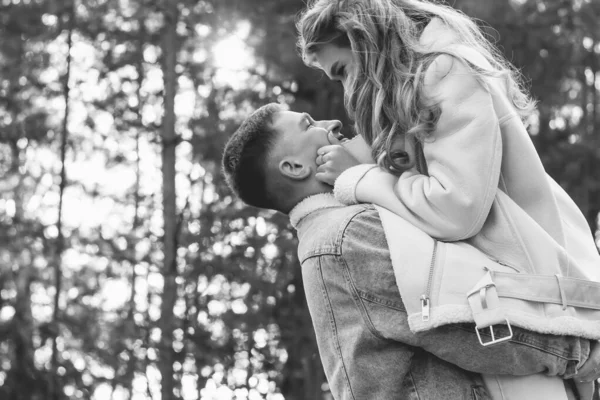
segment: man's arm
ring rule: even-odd
[[[546,373],[550,375],[569,376],[587,359],[589,352],[589,341],[573,337],[546,335],[534,333],[513,327],[514,335],[511,341],[487,347],[481,346],[476,336],[473,324],[456,324],[443,326],[417,335],[410,332],[406,312],[401,310],[402,302],[396,283],[385,236],[377,212],[373,209],[357,215],[346,227],[342,249],[342,253],[345,269],[339,273],[339,278],[348,282],[357,306],[362,309],[363,325],[374,335],[384,339],[389,339],[413,346],[422,348],[442,359],[470,371],[491,374],[527,375],[539,373]]]
[[[305,292],[317,339],[321,360],[333,395],[337,400],[362,399],[390,399],[403,397],[403,382],[410,368],[413,351],[411,347],[399,341],[386,340],[372,334],[371,330],[365,326],[362,306],[353,299],[353,293],[349,289],[346,271],[343,260],[337,255],[320,255],[305,260],[302,264],[302,273]]]

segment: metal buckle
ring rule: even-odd
[[[505,318],[506,325],[507,325],[509,330],[509,334],[507,336],[499,338],[496,338],[494,332],[494,328],[493,330],[494,324],[489,327],[492,339],[492,340],[487,342],[483,342],[481,336],[477,327],[475,327],[475,331],[479,340],[480,344],[483,346],[488,346],[510,340],[513,336],[513,333],[512,328],[507,318]]]

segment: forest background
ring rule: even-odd
[[[227,190],[218,165],[224,142],[245,116],[259,105],[274,101],[312,114],[315,119],[337,117],[348,123],[343,108],[341,87],[302,63],[296,52],[294,22],[303,0],[0,0],[0,399],[186,399],[216,399],[323,400],[331,398],[319,360],[295,254],[296,238],[285,216],[242,206]],[[597,239],[600,204],[600,0],[456,0],[452,5],[486,22],[505,55],[523,71],[540,106],[529,131],[549,173],[570,193],[584,213]]]

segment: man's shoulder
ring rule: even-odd
[[[309,257],[328,254],[333,255],[340,255],[349,242],[363,241],[367,243],[375,241],[379,243],[384,235],[378,211],[371,204],[359,204],[350,206],[330,208],[318,210],[305,217],[298,227],[298,237],[299,241],[298,254],[301,263]]]

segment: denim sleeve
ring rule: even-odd
[[[514,335],[510,341],[487,347],[482,346],[477,339],[473,324],[455,324],[443,326],[423,333],[415,334],[409,330],[407,318],[396,283],[383,230],[376,212],[363,212],[357,216],[347,225],[342,246],[342,257],[344,261],[344,278],[352,292],[365,327],[375,336],[381,339],[389,339],[413,346],[422,348],[442,359],[469,371],[491,374],[525,375],[539,373],[569,377],[589,356],[589,341],[573,337],[540,334],[513,327]],[[505,334],[504,327],[500,327],[499,335]]]
[[[322,255],[309,258],[302,263],[302,273],[305,292],[315,331],[320,355],[331,391],[336,400],[372,399],[388,399],[403,398],[403,383],[409,372],[413,353],[411,347],[399,341],[386,340],[372,334],[370,329],[362,322],[363,311],[361,302],[356,301],[355,295],[352,291],[348,271],[338,255]]]

